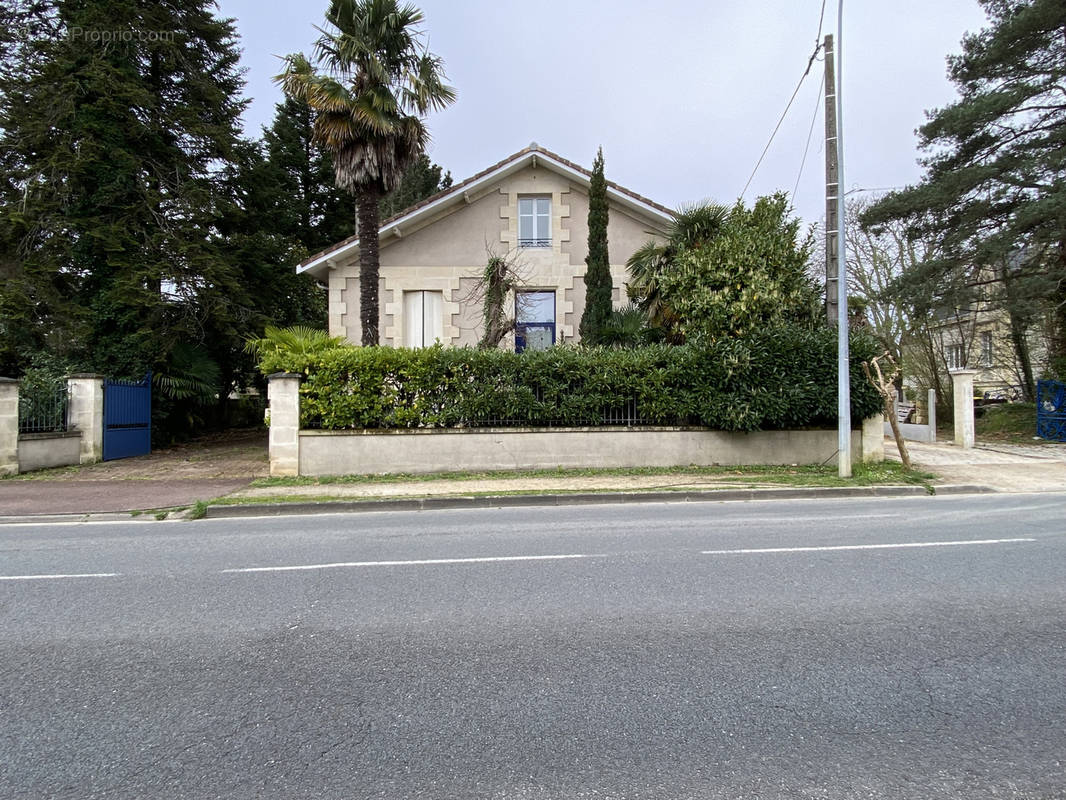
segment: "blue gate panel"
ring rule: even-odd
[[[113,460],[149,454],[151,449],[150,444],[151,435],[149,427],[140,428],[116,429],[105,430],[103,460]]]
[[[1066,442],[1066,383],[1054,381],[1039,381],[1037,385],[1037,435],[1044,440]]]
[[[104,386],[104,415],[103,460],[112,460],[148,454],[151,448],[151,386],[150,372],[140,383],[107,379]]]

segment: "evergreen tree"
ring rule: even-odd
[[[450,188],[453,182],[450,172],[443,172],[442,167],[431,162],[427,155],[423,153],[408,166],[396,188],[381,200],[381,219],[387,219],[401,213],[412,206],[438,192]]]
[[[1060,0],[980,0],[991,21],[989,27],[962,40],[962,55],[948,57],[949,75],[958,88],[959,100],[932,113],[919,131],[920,145],[928,155],[924,160],[925,174],[921,183],[887,196],[862,216],[864,224],[871,227],[894,219],[908,222],[913,235],[938,241],[941,257],[928,260],[907,272],[894,288],[921,309],[952,308],[992,299],[1009,312],[1016,349],[1024,342],[1025,329],[1035,323],[1033,309],[1043,309],[1053,317],[1055,333],[1053,348],[1061,372],[1066,371],[1066,170],[1066,37],[1066,5]]]
[[[296,325],[321,326],[326,315],[326,293],[310,276],[297,274],[293,266],[308,255],[309,246],[322,247],[324,229],[313,224],[306,229],[299,223],[300,215],[285,216],[285,212],[297,206],[302,198],[298,195],[290,199],[278,177],[278,171],[264,155],[262,142],[245,142],[237,149],[234,160],[225,170],[224,197],[217,225],[220,243],[224,243],[228,260],[240,276],[242,285],[255,288],[241,322],[242,338],[261,336],[265,326],[286,327]],[[244,370],[254,372],[254,364],[242,355],[235,355],[234,362]],[[312,194],[324,194],[328,186],[312,187]],[[352,221],[341,205],[348,225]],[[348,199],[341,195],[337,197],[342,202]]]
[[[114,374],[136,375],[148,369],[164,370],[175,342],[223,344],[240,338],[239,322],[249,301],[239,274],[225,258],[216,233],[220,193],[218,165],[232,159],[238,142],[237,125],[243,106],[237,44],[231,23],[214,18],[210,0],[146,3],[129,0],[44,0],[31,5],[28,30],[47,25],[53,34],[32,42],[33,58],[20,58],[19,69],[0,71],[0,146],[5,174],[0,222],[5,282],[0,294],[3,332],[20,331],[17,344],[3,343],[4,371],[19,369],[32,349],[63,349],[80,365]]]
[[[610,268],[607,234],[609,215],[602,148],[599,148],[593,166],[589,192],[588,235],[588,253],[586,257],[587,268],[584,277],[586,288],[585,305],[579,327],[581,340],[589,344],[596,344],[600,334],[611,319],[613,294],[613,284]]]
[[[263,179],[271,182],[274,202],[274,230],[299,242],[308,254],[316,252],[354,234],[354,201],[349,194],[335,185],[332,155],[312,144],[315,113],[306,102],[288,98],[276,105],[274,122],[264,133],[265,158]]]
[[[656,325],[662,326],[672,340],[693,339],[713,340],[744,334],[770,326],[789,323],[812,325],[818,320],[819,293],[807,273],[807,264],[812,245],[812,236],[799,237],[799,220],[793,217],[785,194],[758,198],[750,209],[739,200],[731,209],[709,203],[681,211],[673,223],[665,244],[650,242],[635,253],[628,262],[633,281],[629,289]]]

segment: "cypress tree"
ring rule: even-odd
[[[609,214],[604,173],[602,146],[598,151],[593,166],[589,192],[588,235],[588,254],[586,258],[587,269],[584,278],[586,289],[585,305],[579,328],[581,340],[589,344],[596,344],[600,333],[608,323],[612,312],[613,284],[610,269],[607,232]]]

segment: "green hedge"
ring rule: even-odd
[[[591,426],[609,424],[694,425],[729,431],[836,426],[836,334],[828,329],[782,328],[700,347],[659,345],[627,350],[560,347],[538,352],[481,351],[465,348],[398,349],[382,347],[338,347],[312,356],[277,353],[266,356],[260,366],[265,373],[292,372],[305,374],[301,392],[302,426],[329,429],[516,426]],[[851,336],[851,395],[853,423],[881,411],[881,399],[863,377],[860,362],[879,354],[875,343],[863,334]]]

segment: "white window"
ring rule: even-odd
[[[551,203],[550,198],[540,197],[523,197],[518,200],[519,220],[519,239],[518,243],[520,247],[551,247]]]
[[[981,333],[981,340],[982,366],[987,368],[993,366],[993,335],[991,331],[986,331]]]
[[[555,343],[556,296],[554,291],[521,291],[516,293],[515,337],[516,351],[531,350],[546,350]]]
[[[948,369],[960,369],[965,366],[964,353],[962,344],[949,344],[946,349],[946,358]]]
[[[405,345],[412,348],[430,347],[439,339],[443,338],[443,293],[438,291],[404,291]]]

